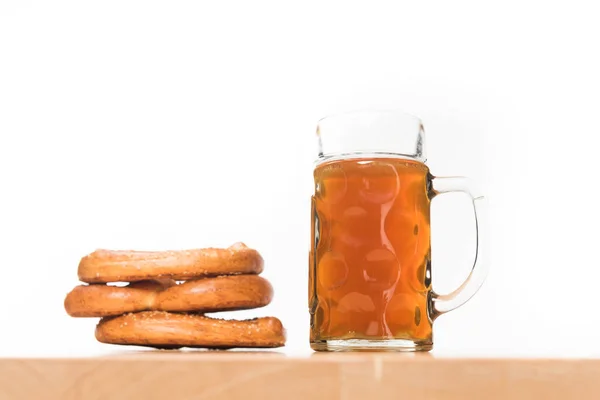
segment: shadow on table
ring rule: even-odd
[[[104,358],[145,358],[149,359],[154,358],[201,358],[236,358],[251,355],[259,355],[262,357],[287,357],[283,351],[263,349],[228,349],[230,350],[195,348],[171,349],[150,349],[142,349],[116,350],[101,357]]]
[[[354,358],[362,360],[369,358],[388,360],[422,360],[433,359],[434,355],[429,352],[394,352],[362,351],[353,351],[351,352],[315,352],[311,354],[310,358],[320,360],[343,361],[348,361]]]

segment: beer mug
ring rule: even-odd
[[[383,350],[400,351],[425,351],[433,349],[432,323],[438,316],[463,304],[475,294],[484,281],[486,264],[481,262],[481,216],[483,200],[466,177],[433,177],[426,164],[424,130],[421,121],[414,116],[394,111],[362,111],[327,117],[319,121],[317,129],[319,151],[314,170],[314,193],[311,199],[311,238],[309,258],[309,289],[310,341],[313,351]],[[432,288],[430,233],[430,204],[440,193],[465,192],[473,205],[477,237],[475,261],[469,275],[462,285],[449,294],[437,294]]]

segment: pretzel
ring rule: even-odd
[[[248,247],[242,243],[237,243],[226,249],[210,248],[187,250],[154,252],[122,250],[117,251],[109,250],[97,250],[81,259],[78,270],[79,279],[83,282],[90,283],[131,282],[159,278],[170,278],[176,280],[186,280],[210,276],[248,274],[260,274],[263,269],[263,259],[257,251]]]
[[[285,343],[285,331],[280,321],[273,317],[266,317],[243,321],[215,319],[193,314],[179,314],[156,311],[147,311],[138,313],[126,314],[121,316],[102,318],[96,327],[95,336],[99,342],[111,344],[149,346],[163,348],[200,347],[224,349],[238,347],[255,347],[259,348],[274,347],[282,347]]]
[[[97,284],[76,286],[65,298],[64,307],[68,314],[73,317],[101,317],[119,315],[126,313],[151,310],[160,311],[186,311],[215,312],[229,310],[238,310],[256,308],[265,306],[271,302],[273,295],[272,285],[265,279],[256,275],[239,275],[235,276],[223,276],[190,281],[178,285],[172,280],[168,279],[149,281],[134,282],[125,287],[110,286]]]

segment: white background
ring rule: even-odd
[[[469,304],[435,321],[435,354],[574,356],[599,356],[598,278],[597,140],[600,130],[600,76],[598,11],[593,2],[467,1],[360,3],[253,1],[1,1],[0,6],[0,301],[0,356],[82,355],[116,350],[94,341],[94,320],[68,318],[63,309],[64,295],[77,283],[76,270],[80,257],[97,248],[169,249],[228,245],[240,240],[260,250],[266,261],[265,275],[277,290],[273,305],[237,316],[277,315],[289,331],[289,353],[308,352],[307,263],[312,162],[315,156],[315,125],[320,116],[361,108],[397,108],[420,116],[425,123],[430,168],[435,175],[467,174],[480,182],[489,202],[491,272],[485,286]],[[473,247],[468,204],[461,196],[436,199],[433,210],[434,284],[438,290],[451,290],[467,274]]]

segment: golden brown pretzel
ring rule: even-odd
[[[238,275],[236,276],[223,276],[190,281],[178,285],[172,280],[134,282],[125,287],[119,287],[93,284],[77,286],[66,296],[64,304],[66,312],[73,317],[101,317],[119,315],[126,313],[150,310],[163,311],[186,311],[213,312],[229,310],[237,310],[263,307],[270,303],[273,297],[273,288],[267,280],[257,275]]]
[[[215,319],[193,314],[182,314],[154,311],[134,313],[116,317],[103,318],[97,325],[95,335],[99,342],[113,344],[147,346],[165,348],[192,347],[220,348],[251,347],[265,348],[270,347],[282,347],[285,343],[285,331],[280,321],[273,317],[266,317],[243,321]]]
[[[83,285],[75,287],[65,298],[64,305],[66,312],[73,317],[99,317],[113,315],[118,315],[129,312],[149,309],[155,303],[157,294],[163,290],[175,285],[175,281],[171,280],[163,280],[159,281],[153,280],[151,281],[143,281],[131,283],[126,287],[119,287],[103,285]]]
[[[78,270],[79,279],[84,282],[91,283],[129,282],[160,278],[170,278],[176,280],[187,280],[209,276],[247,274],[260,274],[263,269],[263,259],[257,251],[246,246],[242,243],[237,243],[226,249],[211,248],[188,250],[151,252],[137,251],[125,251],[97,250],[81,259]]]

